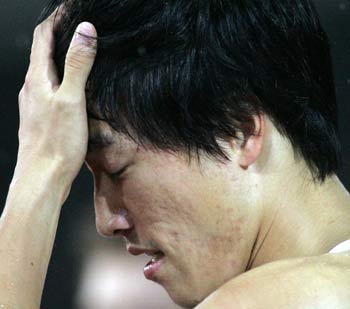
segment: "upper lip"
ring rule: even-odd
[[[154,254],[158,252],[161,250],[154,249],[150,249],[142,248],[134,246],[128,244],[127,247],[127,251],[131,254],[137,256],[137,255],[146,254],[150,256],[156,255]]]

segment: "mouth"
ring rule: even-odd
[[[144,275],[146,279],[155,281],[155,277],[156,273],[164,262],[165,258],[165,253],[159,250],[151,250],[142,248],[134,247],[128,244],[127,248],[128,252],[134,255],[146,254],[147,256],[151,256],[152,258],[144,267]]]
[[[156,273],[160,268],[164,261],[165,257],[164,253],[162,251],[158,251],[151,256],[153,256],[151,260],[145,265],[144,270],[144,275],[146,279],[150,280],[154,280],[155,278]]]

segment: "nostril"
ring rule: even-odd
[[[133,228],[128,228],[130,229],[122,229],[114,230],[114,236],[126,237],[130,236],[129,235],[133,230]]]

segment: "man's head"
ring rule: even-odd
[[[86,161],[94,176],[95,186],[95,199],[96,225],[101,234],[107,236],[126,236],[128,252],[138,255],[149,249],[154,252],[161,251],[164,255],[160,269],[154,273],[145,274],[147,278],[156,281],[164,287],[174,301],[186,307],[193,307],[226,281],[245,271],[249,264],[250,255],[262,216],[262,207],[259,201],[260,195],[252,175],[244,172],[244,167],[252,155],[235,151],[235,145],[222,145],[230,155],[230,163],[220,162],[202,153],[200,164],[195,156],[190,164],[187,153],[173,153],[140,146],[126,136],[116,132],[104,122],[90,120],[90,146]],[[254,156],[259,153],[260,137],[249,147]]]
[[[306,161],[316,179],[322,180],[336,171],[338,163],[338,145],[335,131],[337,119],[336,112],[336,101],[328,39],[319,23],[318,16],[309,0],[298,0],[282,2],[250,0],[246,1],[133,1],[99,0],[77,1],[52,0],[41,20],[57,5],[64,2],[66,7],[66,13],[63,23],[56,33],[56,61],[62,78],[65,54],[76,26],[82,21],[91,21],[98,30],[99,40],[98,55],[87,86],[90,116],[95,116],[106,121],[118,131],[131,134],[140,142],[150,142],[158,148],[196,152],[202,150],[220,159],[226,157],[216,140],[236,137],[239,131],[244,139],[255,131],[251,115],[263,113],[270,117],[279,131],[290,139],[296,152]]]
[[[299,0],[278,2],[253,0],[241,1],[131,1],[101,0],[79,1],[71,0],[66,2],[66,14],[56,34],[56,49],[55,58],[61,78],[65,54],[75,27],[84,20],[94,24],[99,35],[97,58],[87,85],[88,109],[90,117],[90,148],[86,159],[95,176],[96,220],[100,232],[110,236],[129,230],[128,243],[143,249],[162,250],[166,260],[154,278],[165,287],[175,301],[186,306],[193,306],[226,281],[250,267],[251,251],[268,203],[277,195],[279,185],[289,177],[296,177],[302,166],[317,181],[321,182],[337,171],[339,148],[336,133],[336,103],[328,40],[318,21],[318,17],[310,1]],[[63,1],[52,1],[48,12]],[[112,175],[121,169],[125,172]]]

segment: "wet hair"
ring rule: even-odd
[[[141,144],[150,144],[159,149],[195,152],[202,151],[219,159],[228,159],[218,141],[242,136],[246,139],[255,132],[252,115],[267,114],[281,134],[289,138],[297,157],[305,160],[315,181],[324,181],[326,177],[336,173],[340,160],[340,147],[337,135],[337,106],[328,37],[322,27],[314,5],[308,0],[275,1],[271,0],[91,0],[51,0],[37,22],[43,21],[60,3],[65,3],[66,13],[55,35],[56,39],[55,60],[61,80],[63,75],[65,55],[76,27],[81,21],[88,21],[94,24],[98,33],[98,54],[87,84],[88,112],[90,117],[105,121],[119,132],[128,134]]]

